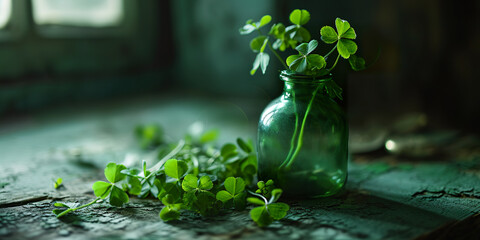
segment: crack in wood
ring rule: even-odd
[[[60,200],[66,198],[64,197],[52,197],[48,195],[38,195],[40,196],[35,196],[22,198],[18,199],[13,199],[9,201],[1,203],[0,204],[0,208],[4,208],[15,207],[25,205],[31,203],[39,202],[45,200],[49,199],[52,200]]]
[[[473,190],[469,191],[463,191],[456,193],[450,193],[444,190],[439,191],[435,191],[423,190],[422,191],[416,192],[411,196],[414,197],[434,198],[448,197],[463,198],[469,198],[480,199],[480,195],[474,193]]]

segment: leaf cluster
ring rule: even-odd
[[[287,203],[277,202],[280,197],[282,193],[282,189],[273,189],[271,192],[271,196],[269,200],[263,195],[254,193],[255,197],[251,197],[246,200],[251,203],[260,206],[253,208],[250,212],[251,219],[256,222],[258,226],[262,227],[267,226],[276,220],[279,220],[285,217],[290,207]]]
[[[109,163],[104,170],[106,181],[98,181],[93,184],[93,189],[96,199],[92,202],[79,207],[57,202],[54,212],[58,218],[68,213],[104,200],[114,206],[120,207],[129,202],[129,195],[145,198],[149,197],[159,199],[164,205],[158,216],[165,221],[180,219],[182,211],[192,211],[204,216],[210,216],[218,214],[222,209],[226,210],[230,209],[241,210],[245,209],[247,205],[246,197],[249,186],[255,184],[255,178],[257,170],[257,161],[252,142],[238,138],[235,143],[227,143],[219,148],[215,147],[214,142],[218,135],[218,130],[211,130],[197,136],[187,135],[176,144],[162,144],[157,146],[158,158],[157,164],[148,168],[146,160],[142,162],[140,167],[126,168],[123,164]],[[268,186],[272,185],[273,181],[268,181]],[[143,141],[140,137],[139,142]]]
[[[250,74],[253,75],[260,66],[264,75],[270,60],[270,56],[266,51],[267,45],[270,50],[279,60],[287,70],[291,70],[297,74],[319,77],[329,74],[336,66],[340,57],[348,60],[352,69],[356,71],[365,69],[365,60],[355,55],[358,48],[354,41],[357,36],[355,30],[350,25],[348,21],[338,18],[335,21],[335,28],[329,26],[325,26],[320,29],[321,40],[327,44],[335,44],[330,52],[323,55],[314,53],[318,45],[318,41],[311,38],[311,34],[304,26],[310,21],[311,17],[310,13],[306,10],[295,9],[290,14],[289,18],[291,25],[287,27],[281,23],[274,23],[266,35],[260,29],[272,21],[271,15],[264,15],[259,22],[255,22],[249,19],[246,23],[239,31],[242,35],[258,32],[258,36],[251,40],[250,47],[253,52],[257,53]],[[341,100],[341,88],[334,83],[330,83],[323,86],[330,97],[337,97]],[[277,50],[284,51],[290,48],[295,50],[299,53],[290,56],[284,61],[277,52]],[[337,57],[329,67],[327,62],[332,58],[328,57],[335,52],[335,48],[338,53]]]

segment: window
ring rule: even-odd
[[[0,29],[5,28],[9,22],[11,14],[11,0],[0,0]]]
[[[102,27],[114,27],[119,25],[123,19],[123,0],[33,0],[33,14],[34,20],[37,25],[52,25],[101,28]]]

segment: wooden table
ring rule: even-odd
[[[450,159],[439,161],[407,160],[387,154],[373,154],[353,155],[350,162],[348,183],[344,192],[336,197],[313,200],[289,202],[291,209],[286,218],[273,224],[267,228],[258,228],[249,218],[248,211],[226,213],[216,217],[202,217],[192,213],[184,213],[179,221],[164,223],[157,217],[162,205],[159,201],[133,198],[124,208],[112,207],[106,204],[97,204],[90,208],[83,209],[62,219],[57,219],[52,212],[54,201],[86,203],[94,198],[91,187],[94,181],[103,180],[103,167],[110,161],[121,162],[142,157],[133,135],[133,128],[140,123],[161,123],[172,139],[179,139],[192,122],[200,122],[207,128],[217,128],[221,130],[220,142],[233,141],[237,136],[254,138],[257,118],[248,116],[257,114],[258,110],[230,102],[225,102],[192,99],[178,101],[173,99],[141,99],[100,105],[93,108],[78,108],[58,110],[18,119],[0,127],[0,239],[136,239],[193,239],[411,239],[415,238],[436,239],[464,236],[473,239],[480,236],[480,157],[476,156],[463,159]],[[63,177],[65,188],[54,190],[52,178]]]

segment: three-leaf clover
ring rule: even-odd
[[[213,187],[213,183],[208,175],[202,176],[199,180],[197,176],[191,174],[187,174],[183,180],[182,184],[182,188],[185,192],[183,202],[184,200],[184,204],[194,210],[195,210],[203,215],[207,215],[212,208],[215,202],[215,198],[213,193],[209,192]]]
[[[111,205],[121,207],[125,203],[129,201],[128,195],[120,188],[115,185],[115,183],[119,182],[127,176],[120,172],[127,168],[123,165],[114,163],[109,163],[105,169],[104,172],[106,179],[110,182],[99,181],[95,182],[92,187],[95,195],[99,198],[104,199],[109,197],[109,201]]]
[[[275,220],[279,220],[285,217],[287,213],[290,208],[288,204],[279,202],[276,202],[279,198],[282,193],[282,189],[273,189],[271,198],[268,201],[264,196],[254,193],[250,193],[252,194],[261,198],[262,199],[252,197],[247,199],[248,202],[261,206],[253,208],[250,212],[251,219],[256,222],[258,226],[263,227],[267,226]]]
[[[198,179],[198,177],[192,174],[187,174],[189,175],[186,175],[182,183],[182,189],[187,192],[198,191],[207,191],[212,189],[213,188],[213,184],[209,176],[205,175]]]
[[[315,70],[324,68],[326,64],[324,57],[318,54],[309,54],[314,51],[318,45],[318,41],[312,40],[308,43],[303,43],[296,47],[296,50],[300,53],[296,55],[292,55],[287,58],[286,62],[290,69],[295,71],[299,73],[302,73],[309,69]]]
[[[180,212],[179,212],[182,208],[182,204],[177,202],[175,202],[175,198],[170,194],[167,194],[166,196],[161,199],[162,203],[165,205],[160,212],[159,215],[162,220],[165,221],[177,220],[180,216]]]
[[[308,30],[301,26],[307,24],[310,19],[310,13],[306,10],[294,9],[296,10],[293,10],[289,17],[290,22],[294,24],[290,26],[285,29],[286,33],[289,34],[290,38],[296,41],[301,42],[306,42],[310,41],[311,37],[311,36]]]
[[[357,46],[353,39],[356,39],[356,34],[354,30],[347,21],[336,17],[335,23],[337,31],[335,31],[331,26],[325,26],[320,29],[321,38],[325,43],[330,44],[337,42],[336,46],[339,53],[343,58],[348,59],[351,55],[355,54],[357,50]]]
[[[232,200],[235,207],[235,209],[240,210],[245,208],[245,195],[246,197],[245,188],[245,183],[243,179],[238,177],[237,178],[231,177],[230,177],[225,180],[224,185],[224,186],[226,190],[222,190],[217,193],[216,195],[216,199],[221,201],[224,203],[226,203]]]

